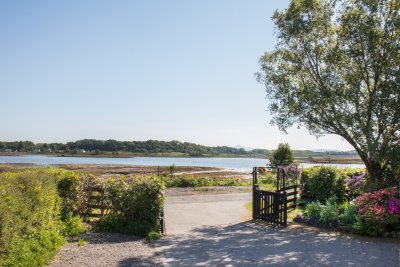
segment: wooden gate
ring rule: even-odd
[[[277,191],[271,191],[261,190],[258,183],[258,174],[259,172],[258,167],[253,167],[253,208],[252,213],[254,220],[262,220],[271,223],[275,225],[279,225],[285,227],[287,226],[287,215],[288,209],[296,207],[297,201],[297,191],[298,185],[296,184],[288,186],[287,187],[284,169],[278,169],[277,174],[277,183],[276,181]]]

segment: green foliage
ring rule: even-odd
[[[1,266],[5,267],[22,266],[20,267],[41,266],[46,266],[47,264],[54,256],[64,242],[63,237],[54,229],[43,229],[38,231],[31,235],[18,238],[12,243],[10,248],[4,259],[0,264]]]
[[[320,215],[320,219],[322,223],[326,224],[332,222],[337,222],[339,219],[339,213],[338,208],[336,202],[336,198],[335,196],[328,199],[325,206],[323,207],[322,208]]]
[[[78,246],[85,246],[87,243],[85,240],[81,239],[79,239],[77,243]]]
[[[63,170],[47,168],[4,173],[0,173],[0,266],[45,266],[65,240],[60,233],[66,236],[78,236],[85,231],[85,227],[78,215],[84,215],[87,208],[88,197],[84,188],[94,182],[90,176]],[[109,190],[107,201],[111,209],[110,214],[103,219],[100,225],[104,230],[128,233],[145,236],[152,231],[157,231],[159,227],[159,217],[164,201],[161,184],[158,178],[145,177],[143,178],[122,178],[117,181],[111,179],[105,183]]]
[[[85,187],[93,184],[93,177],[89,175],[85,174],[81,174],[71,171],[59,169],[52,169],[52,172],[56,175],[57,179],[57,185],[58,193],[62,200],[61,205],[61,216],[63,220],[67,218],[71,215],[76,216],[84,216],[87,212],[87,204],[89,195],[86,190],[84,190]]]
[[[244,182],[239,178],[225,178],[201,176],[184,176],[181,175],[177,176],[169,177],[165,179],[165,187],[192,187],[215,186],[235,186],[248,185],[248,183]]]
[[[172,177],[176,170],[176,166],[177,165],[173,164],[168,167],[170,174],[171,178]]]
[[[275,24],[278,41],[275,50],[265,53],[260,60],[261,72],[257,74],[258,81],[265,84],[269,103],[269,109],[273,115],[272,123],[276,124],[283,131],[294,125],[305,126],[313,135],[336,134],[346,140],[352,145],[366,165],[371,181],[377,186],[383,187],[396,184],[399,180],[400,150],[399,133],[400,118],[399,114],[400,96],[398,77],[400,34],[399,28],[400,14],[398,1],[366,1],[354,0],[342,1],[320,0],[292,0],[287,8],[274,14],[273,19]]]
[[[82,183],[79,175],[71,171],[61,170],[57,170],[58,180],[57,187],[59,195],[62,199],[61,212],[62,219],[66,218],[72,214],[76,213],[79,197],[80,192],[82,188]]]
[[[84,224],[80,218],[78,217],[73,217],[70,215],[69,214],[62,222],[62,232],[64,236],[75,237],[76,237],[85,232],[86,230],[86,228]]]
[[[57,187],[54,174],[47,169],[38,169],[34,170],[26,170],[18,172],[0,174],[0,261],[3,261],[3,265],[10,266],[20,260],[23,267],[36,262],[40,265],[44,264],[50,256],[59,246],[62,242],[62,238],[58,233],[60,225],[59,215],[60,211],[60,199],[57,193]],[[37,262],[32,259],[37,257]]]
[[[293,152],[290,148],[289,144],[285,143],[282,143],[278,145],[278,149],[273,151],[272,156],[269,160],[272,167],[275,168],[282,166],[286,166],[294,162],[294,157]]]
[[[317,202],[312,202],[306,205],[305,209],[303,215],[304,213],[305,218],[316,219],[314,218],[319,218],[321,215],[322,207],[319,201],[315,201]]]
[[[362,220],[357,217],[356,221],[353,225],[353,229],[358,233],[364,235],[376,236],[383,233],[384,230],[381,225],[375,224],[370,224]]]
[[[160,214],[163,208],[164,198],[162,191],[163,188],[158,177],[138,177],[136,178],[124,178],[117,180],[109,180],[106,184],[108,191],[108,198],[107,203],[110,207],[110,213],[101,220],[98,225],[99,229],[104,231],[128,233],[141,236],[145,236],[152,231],[158,231]]]
[[[151,231],[147,236],[147,240],[151,241],[153,240],[157,240],[161,238],[161,234],[160,233],[155,231]]]
[[[343,201],[345,198],[345,187],[344,176],[340,175],[340,171],[336,168],[332,167],[320,166],[322,167],[316,167],[310,168],[303,170],[302,175],[302,181],[304,185],[304,194],[306,197],[315,199],[323,203],[329,198],[333,196],[337,197],[339,201]]]
[[[341,216],[341,221],[346,224],[351,225],[355,223],[356,219],[357,211],[356,206],[351,204],[347,204],[344,208],[343,212]]]

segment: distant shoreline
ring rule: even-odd
[[[84,153],[78,154],[72,154],[50,153],[27,153],[21,152],[15,153],[8,153],[0,152],[0,156],[36,156],[65,157],[77,157],[100,158],[131,158],[140,157],[147,158],[145,157],[174,158],[245,158],[264,159],[268,159],[265,157],[253,157],[246,155],[229,155],[207,156],[201,156],[175,155],[158,153],[156,154],[146,154],[148,155],[140,154],[88,154]],[[295,160],[299,163],[333,164],[336,163],[343,164],[361,164],[363,163],[361,159],[355,156],[351,157],[347,156],[333,156],[331,157],[296,157]]]

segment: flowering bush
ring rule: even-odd
[[[391,188],[379,190],[373,193],[366,193],[356,198],[354,202],[357,208],[357,221],[354,228],[361,234],[376,235],[380,234],[387,230],[394,230],[399,225],[400,217],[400,200],[396,199],[397,190],[396,186]]]
[[[285,173],[289,176],[293,176],[298,177],[300,175],[301,171],[301,170],[297,165],[292,163],[287,166],[283,167],[285,171]]]
[[[352,178],[346,179],[346,190],[347,195],[351,198],[359,196],[362,194],[365,188],[366,184],[365,173],[363,174],[350,177]]]
[[[301,173],[301,169],[295,164],[294,165],[293,163],[286,166],[282,167],[285,174],[287,180],[287,184],[296,184],[298,179],[299,179]]]
[[[400,215],[400,206],[399,202],[400,202],[398,199],[392,198],[389,201],[389,212],[393,214]]]

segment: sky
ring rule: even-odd
[[[0,1],[0,141],[29,140],[36,142],[65,142],[88,138],[126,140],[176,140],[214,146],[220,145],[275,149],[279,143],[286,142],[294,149],[328,149],[349,150],[353,149],[347,142],[336,136],[328,136],[317,139],[309,134],[306,129],[291,128],[287,135],[268,123],[272,117],[267,110],[267,103],[264,85],[256,82],[254,75],[260,69],[258,61],[264,52],[273,50],[276,43],[271,17],[276,9],[283,9],[289,4],[288,0],[272,1],[216,0],[124,1],[79,0],[69,1]]]

